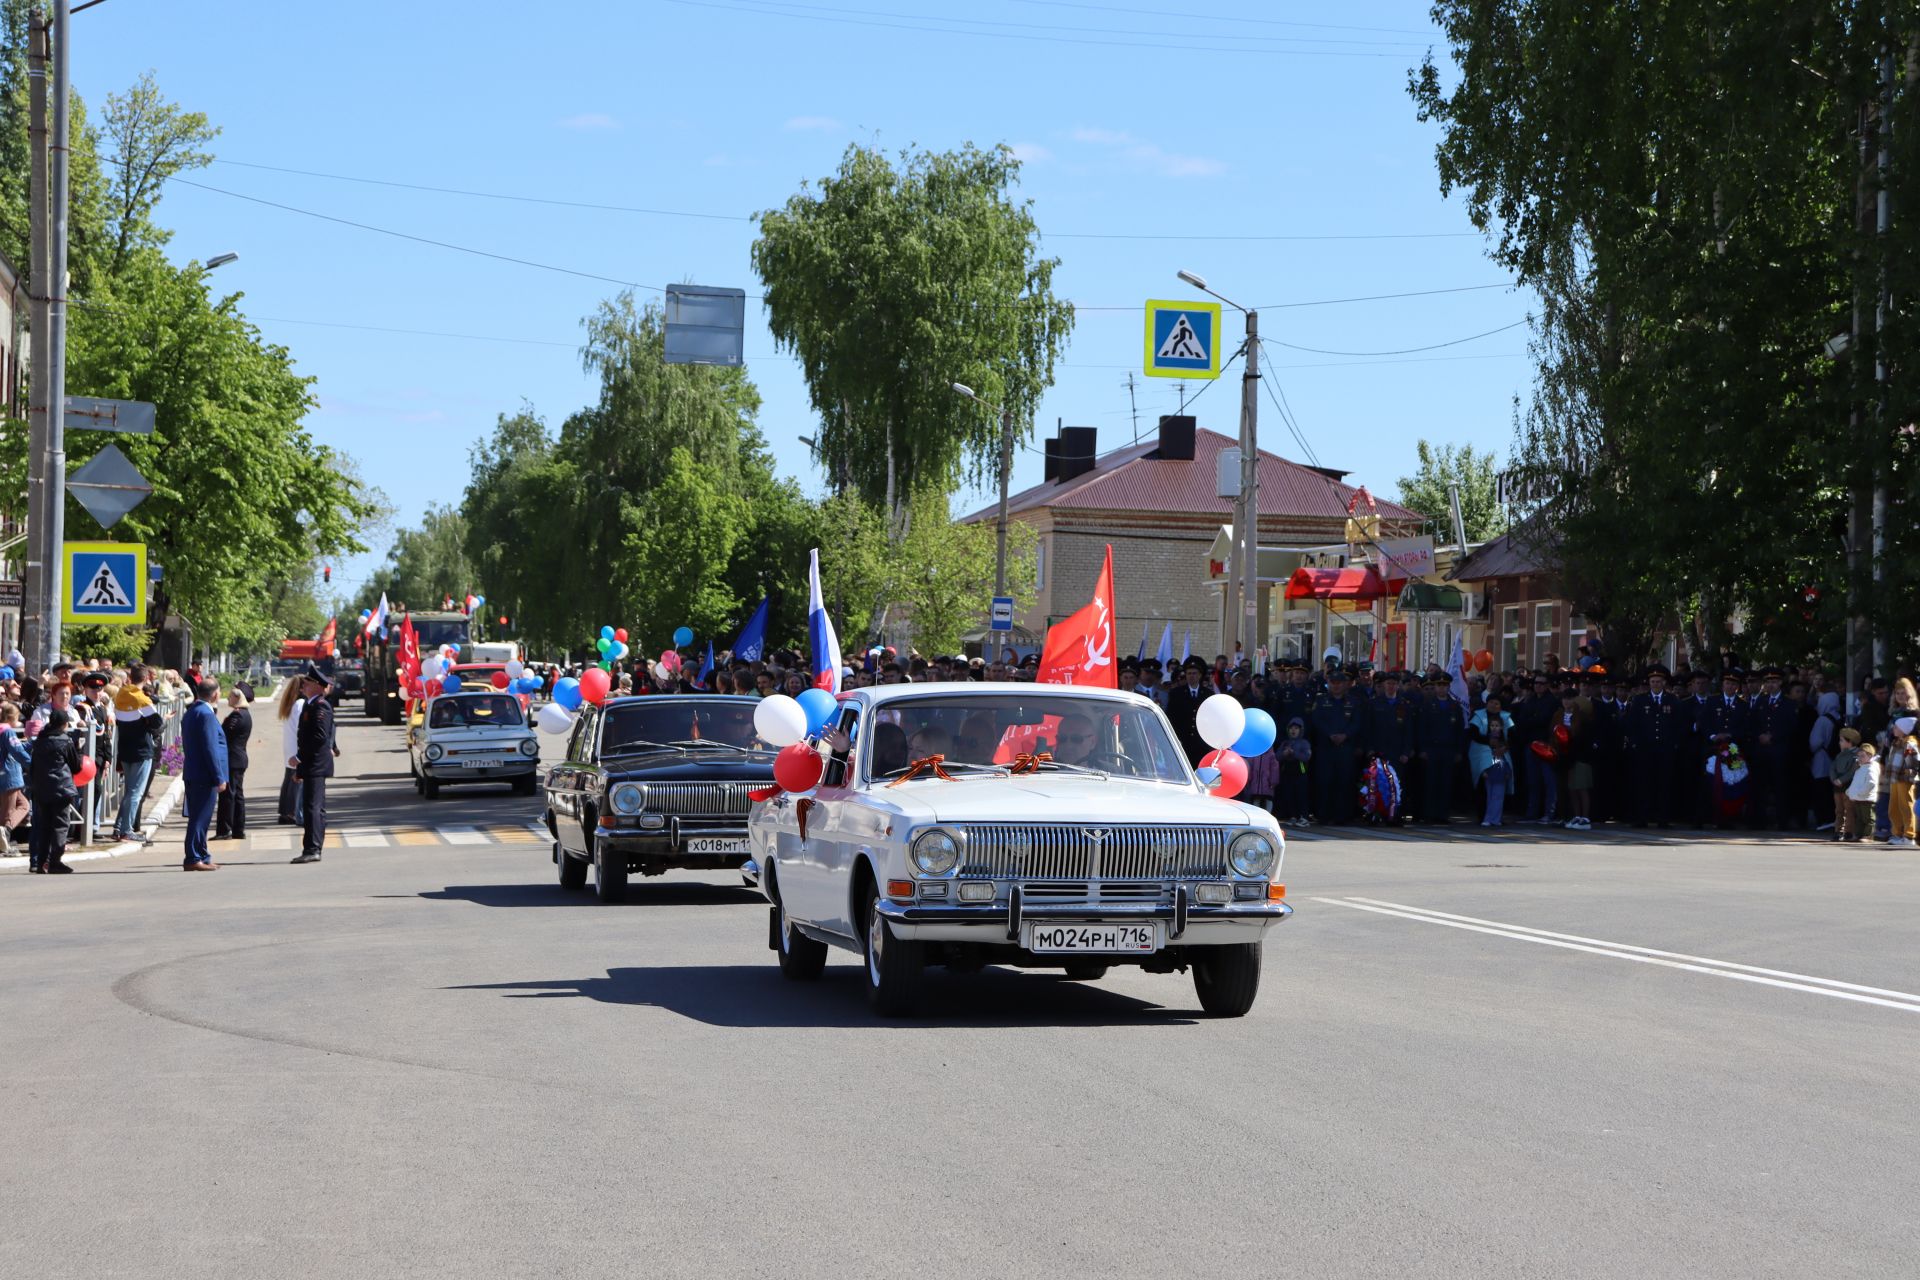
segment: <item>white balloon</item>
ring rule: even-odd
[[[537,714],[536,721],[538,729],[548,733],[558,735],[570,732],[574,724],[574,715],[558,703],[549,703],[544,705]]]
[[[1236,699],[1226,694],[1215,694],[1201,703],[1196,716],[1196,731],[1207,744],[1217,749],[1231,748],[1245,732],[1245,709]]]
[[[438,656],[430,655],[420,660],[421,676],[423,680],[437,679],[443,672],[445,665],[444,661]]]
[[[755,728],[761,738],[770,745],[783,747],[803,741],[807,730],[807,718],[804,710],[794,698],[781,694],[775,694],[762,699],[755,708],[754,717]]]
[[[504,670],[509,679],[517,679],[525,673],[524,663],[517,659],[509,659],[504,665]]]

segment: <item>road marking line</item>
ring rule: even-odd
[[[485,829],[497,841],[501,843],[531,844],[540,842],[541,838],[522,826],[508,826],[494,825]]]
[[[388,846],[388,839],[385,833],[374,829],[355,829],[341,831],[341,838],[346,847],[355,848],[383,848]]]
[[[250,848],[259,851],[284,851],[290,848],[292,836],[284,834],[263,834],[251,836]]]
[[[1443,912],[1432,909],[1355,896],[1351,900],[1445,919],[1492,926],[1507,930],[1576,942],[1587,943],[1654,956],[1693,962],[1758,974],[1908,1000],[1920,1001],[1920,995],[1746,964],[1604,940]]]
[[[551,842],[552,838],[551,833],[544,824],[536,822],[529,822],[525,824],[527,830],[531,832],[543,841]]]
[[[436,832],[426,829],[397,830],[393,834],[394,844],[404,847],[438,846],[441,842]]]
[[[1651,949],[1595,940],[1596,945],[1564,940],[1576,935],[1543,936],[1543,931],[1522,931],[1525,926],[1507,926],[1496,922],[1468,923],[1471,918],[1443,918],[1441,913],[1429,914],[1418,908],[1398,909],[1399,903],[1388,906],[1370,905],[1374,900],[1315,897],[1313,901],[1430,924],[1680,970],[1920,1013],[1920,995],[1894,991],[1885,992],[1901,999],[1887,999],[1863,993],[1887,990],[1812,978],[1796,982],[1760,975],[1782,971],[1741,972],[1754,967],[1697,957],[1701,964],[1659,957],[1682,953],[1643,954]]]
[[[490,843],[486,835],[472,827],[449,827],[440,829],[440,835],[448,844],[461,845],[485,844]]]

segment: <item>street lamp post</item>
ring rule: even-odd
[[[1203,277],[1183,269],[1177,273],[1182,281],[1221,301],[1244,315],[1246,337],[1239,440],[1241,455],[1240,496],[1236,504],[1235,554],[1240,557],[1240,583],[1239,600],[1243,616],[1235,618],[1230,607],[1234,595],[1230,582],[1227,592],[1230,604],[1227,635],[1222,640],[1229,647],[1244,638],[1244,656],[1252,661],[1257,641],[1260,598],[1257,559],[1258,544],[1257,401],[1259,370],[1258,314],[1209,288]]]
[[[1009,487],[1009,480],[1014,440],[1013,420],[1011,410],[1003,406],[996,406],[980,397],[968,386],[955,382],[950,385],[955,392],[991,410],[997,408],[1001,419],[1002,431],[999,462],[995,596],[1007,595],[1006,561]]]

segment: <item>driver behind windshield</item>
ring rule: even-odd
[[[877,777],[905,768],[909,762],[909,746],[906,734],[898,725],[883,722],[874,725],[871,773]]]
[[[1094,752],[1095,732],[1092,721],[1084,715],[1074,714],[1062,717],[1056,731],[1053,756],[1057,762],[1084,766]]]
[[[911,738],[909,749],[909,760],[917,760],[937,755],[944,757],[952,752],[952,739],[947,730],[938,724],[928,724],[916,731]]]

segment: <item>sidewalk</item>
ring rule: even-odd
[[[178,805],[184,788],[183,778],[171,775],[163,793],[148,806],[144,830],[158,842],[160,828]],[[64,856],[65,861],[74,863],[120,857],[139,852],[149,846],[130,840],[116,843],[86,847],[70,844]],[[0,870],[26,868],[30,857],[23,855],[0,858]],[[106,827],[111,835],[111,817]]]
[[[1607,823],[1582,831],[1568,830],[1557,823],[1541,825],[1517,819],[1497,828],[1483,827],[1476,820],[1456,819],[1450,824],[1375,825],[1360,821],[1342,825],[1300,825],[1281,823],[1288,842],[1361,840],[1416,844],[1561,845],[1624,847],[1707,845],[1722,846],[1796,844],[1813,846],[1832,844],[1831,832],[1726,830],[1676,825],[1665,830],[1654,827],[1637,828],[1625,823]],[[1884,847],[1884,842],[1868,841],[1863,844]]]

